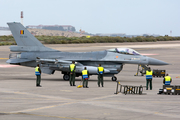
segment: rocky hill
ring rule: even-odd
[[[28,28],[28,30],[29,30],[31,34],[36,35],[40,36],[38,35],[52,36],[58,36],[73,37],[78,37],[87,36],[85,34],[81,34],[79,33],[66,31],[52,30],[38,29],[32,29]]]

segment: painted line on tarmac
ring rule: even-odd
[[[32,98],[34,97],[30,98],[12,98],[6,97],[8,98],[1,98],[1,100],[37,100],[50,101],[48,100],[52,101],[52,100],[52,99],[48,99],[40,98]],[[54,100],[53,101],[63,102],[68,102],[65,100]]]
[[[82,102],[86,101],[90,101],[102,99],[106,98],[115,97],[117,96],[115,95],[107,95],[109,96],[104,96],[92,98],[90,99],[82,100]]]
[[[92,101],[96,100],[101,99],[112,97],[115,97],[115,95],[110,95],[106,96],[96,97],[91,99],[81,100],[68,99],[66,100],[70,100],[65,102],[67,103],[53,105],[49,106],[45,106],[31,109],[26,109],[18,111],[13,111],[8,113],[15,113],[28,112],[37,111],[39,110],[52,108],[61,106],[73,104],[77,103],[81,103],[85,101],[88,102],[88,101]],[[41,95],[29,93],[23,92],[16,91],[18,92],[13,91],[9,91],[2,89],[0,89],[0,92],[10,93],[19,94],[30,95],[34,96],[43,97],[51,99],[56,99],[65,100],[65,98],[52,96]]]
[[[75,101],[72,99],[61,97],[57,96],[59,97],[53,96],[42,95],[30,93],[25,92],[13,91],[8,90],[4,89],[1,89],[0,87],[0,92],[9,93],[19,94],[22,95],[23,94],[24,95],[35,96],[49,99],[58,100],[60,100],[73,101],[71,100]]]
[[[28,109],[18,111],[6,112],[0,112],[0,113],[13,114],[22,114],[35,116],[50,117],[61,118],[68,119],[83,120],[90,120],[88,119],[75,118],[65,117],[59,116],[55,116],[41,115],[33,114],[23,113],[25,112],[29,112],[36,111],[44,109],[48,109],[61,106],[75,104],[76,103],[80,103],[84,102],[84,100],[80,100],[76,101],[72,100],[75,102],[69,102],[61,104],[54,105],[41,107],[38,108]],[[109,95],[107,96],[98,97],[94,98],[85,100],[86,102],[91,101],[92,102],[94,100],[102,99],[112,97],[117,95]],[[19,92],[18,92],[14,92],[18,94],[24,94]]]
[[[89,101],[97,100],[98,99],[102,99],[112,97],[115,95],[110,95],[108,96],[104,96],[90,99],[84,100],[77,100],[79,101],[72,100],[76,102],[69,102],[61,104],[54,105],[41,107],[31,109],[27,109],[18,111],[13,111],[8,113],[14,114],[13,113],[29,112],[35,111],[39,110],[52,108],[61,106],[68,105],[72,104],[79,103],[86,101],[88,102]],[[18,93],[20,92],[16,92],[14,93]],[[21,92],[20,94],[22,94]]]
[[[66,92],[74,92],[71,90],[61,90],[59,91]]]
[[[0,64],[0,68],[5,68],[16,67],[20,65],[10,65]]]
[[[147,101],[137,101],[129,100],[130,101],[126,100],[97,100],[94,102],[114,102],[121,103],[119,102],[124,103],[129,103],[127,102],[132,103],[140,103],[138,102],[143,103],[147,103]],[[180,104],[180,101],[168,101],[170,102],[166,101],[163,101],[163,103],[167,104],[176,103],[176,104]],[[162,103],[162,101],[148,101],[150,103],[159,103],[157,104]],[[124,94],[123,93],[123,95],[124,95]]]
[[[22,113],[12,113],[4,112],[0,112],[0,113],[9,114],[23,115],[35,116],[44,117],[58,118],[70,119],[75,120],[88,120],[90,119],[76,118],[71,117],[57,116],[43,115],[38,114],[34,114]]]
[[[133,112],[138,113],[136,112],[141,113],[148,115],[146,114],[151,115],[149,114],[154,115],[162,116],[170,118],[180,118],[180,115],[178,114],[172,114],[164,113],[168,111],[169,110],[164,110],[164,112],[163,112],[155,110],[152,111],[148,110],[141,109],[136,107],[137,108],[129,107],[124,107],[120,105],[122,104],[118,105],[121,107],[117,107],[117,105],[111,104],[106,104],[106,102],[97,102],[94,101],[90,102],[82,102],[82,104],[90,105],[94,106],[107,108],[119,110],[127,111],[128,114],[129,111]],[[179,106],[172,108],[173,109],[177,109],[178,107]]]
[[[77,102],[69,102],[67,103],[59,104],[55,105],[47,106],[37,108],[29,109],[22,110],[18,111],[13,111],[8,113],[16,113],[29,112],[35,111],[39,110],[52,108],[60,106],[62,106],[72,104]]]

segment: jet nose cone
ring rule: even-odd
[[[169,65],[169,64],[163,61],[157,59],[151,58],[149,56],[148,60],[148,64],[151,65]]]

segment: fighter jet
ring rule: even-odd
[[[6,62],[10,64],[31,67],[36,67],[37,64],[40,64],[41,70],[43,73],[50,74],[54,74],[55,71],[61,71],[62,74],[64,74],[63,79],[65,80],[69,80],[69,65],[73,62],[71,61],[75,61],[76,67],[76,77],[81,76],[81,73],[85,66],[89,71],[89,75],[97,75],[97,68],[100,63],[103,68],[104,66],[104,76],[107,77],[112,77],[113,82],[114,81],[118,80],[117,79],[114,75],[119,73],[123,68],[123,65],[127,64],[150,65],[167,65],[169,64],[160,60],[145,56],[142,55],[136,51],[132,49],[128,48],[118,48],[110,49],[102,51],[88,52],[64,52],[56,50],[46,47],[29,32],[22,24],[14,22],[11,23],[7,23],[17,44],[17,46],[10,46],[10,51],[13,52],[17,52],[15,53],[10,53],[9,58]]]

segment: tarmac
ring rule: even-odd
[[[89,82],[89,88],[77,88],[81,81],[81,77],[76,77],[76,86],[74,87],[70,86],[68,81],[63,80],[61,72],[56,71],[54,75],[50,75],[42,74],[42,79],[41,83],[42,87],[36,87],[36,77],[34,74],[34,68],[30,68],[21,66],[13,66],[5,63],[9,56],[10,51],[8,46],[0,46],[0,120],[46,120],[44,119],[53,120],[167,120],[171,119],[176,120],[180,120],[180,95],[159,95],[157,94],[160,88],[162,88],[163,82],[163,78],[153,78],[153,90],[147,90],[143,89],[143,95],[135,95],[129,94],[125,95],[121,93],[117,94],[114,94],[116,89],[116,82],[111,81],[110,77],[104,78],[104,87],[97,87],[97,76],[91,76]],[[170,63],[170,65],[162,66],[151,66],[151,69],[165,69],[168,74],[172,77],[172,85],[180,85],[180,41],[162,41],[162,42],[116,43],[79,44],[44,45],[57,50],[73,52],[97,51],[114,48],[115,47],[129,47],[134,49],[140,53]],[[135,76],[137,69],[137,65],[126,64],[121,72],[117,76],[118,81],[123,85],[133,85],[137,86],[141,85],[145,86],[146,84],[145,76]]]

